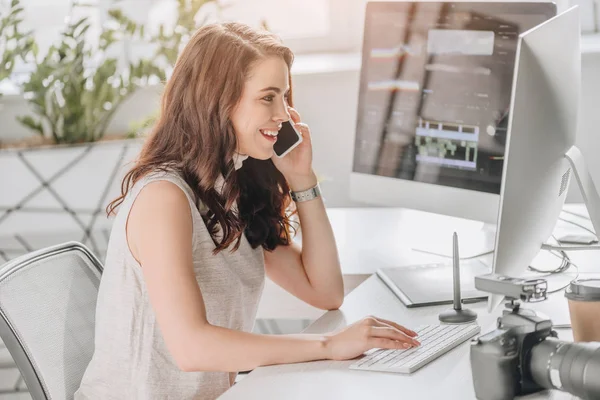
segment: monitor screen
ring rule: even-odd
[[[556,15],[554,3],[506,3],[370,2],[367,7],[364,35],[361,76],[353,170],[357,172],[497,194],[500,189],[515,59],[519,34]]]

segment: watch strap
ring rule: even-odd
[[[322,196],[318,182],[314,187],[301,191],[290,191],[291,198],[296,202],[302,202],[311,200]]]

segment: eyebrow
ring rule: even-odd
[[[261,92],[269,91],[273,91],[279,94],[280,92],[281,94],[281,89],[277,87],[271,86],[269,87],[267,87],[261,90]],[[289,91],[289,90],[290,89],[286,90]]]

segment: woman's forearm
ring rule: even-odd
[[[328,358],[327,347],[328,337],[324,335],[265,335],[243,332],[212,325],[206,325],[202,330],[198,339],[190,347],[185,365],[179,366],[186,371],[222,371],[233,372],[250,370],[260,366],[321,360]]]
[[[332,297],[332,308],[337,308],[342,303],[344,295],[343,283],[338,253],[333,231],[330,224],[322,198],[320,197],[315,199],[296,203],[302,231],[302,261],[307,276],[315,291],[327,297]],[[309,177],[296,177],[289,182],[293,191],[305,190],[317,184],[317,178],[313,172]]]

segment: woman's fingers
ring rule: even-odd
[[[412,345],[394,340],[386,338],[376,337],[371,337],[368,342],[369,347],[373,348],[394,349],[407,349],[413,346]]]
[[[386,324],[395,328],[403,332],[409,336],[413,337],[417,336],[417,333],[399,324],[395,323],[395,322],[380,318],[375,318],[380,322]]]
[[[417,335],[417,333],[396,323],[395,322],[380,318],[372,316],[368,317],[364,319],[369,322],[371,325],[380,326],[390,326],[403,332],[412,337],[418,336]]]
[[[309,136],[310,132],[308,125],[303,123],[295,123],[294,126],[303,138],[307,136]]]
[[[292,120],[295,124],[300,123],[301,119],[300,114],[294,108],[290,107],[288,107],[288,111]]]
[[[419,342],[407,335],[403,332],[396,329],[392,327],[382,327],[373,326],[371,329],[371,336],[389,339],[405,343],[411,346],[418,346]]]

